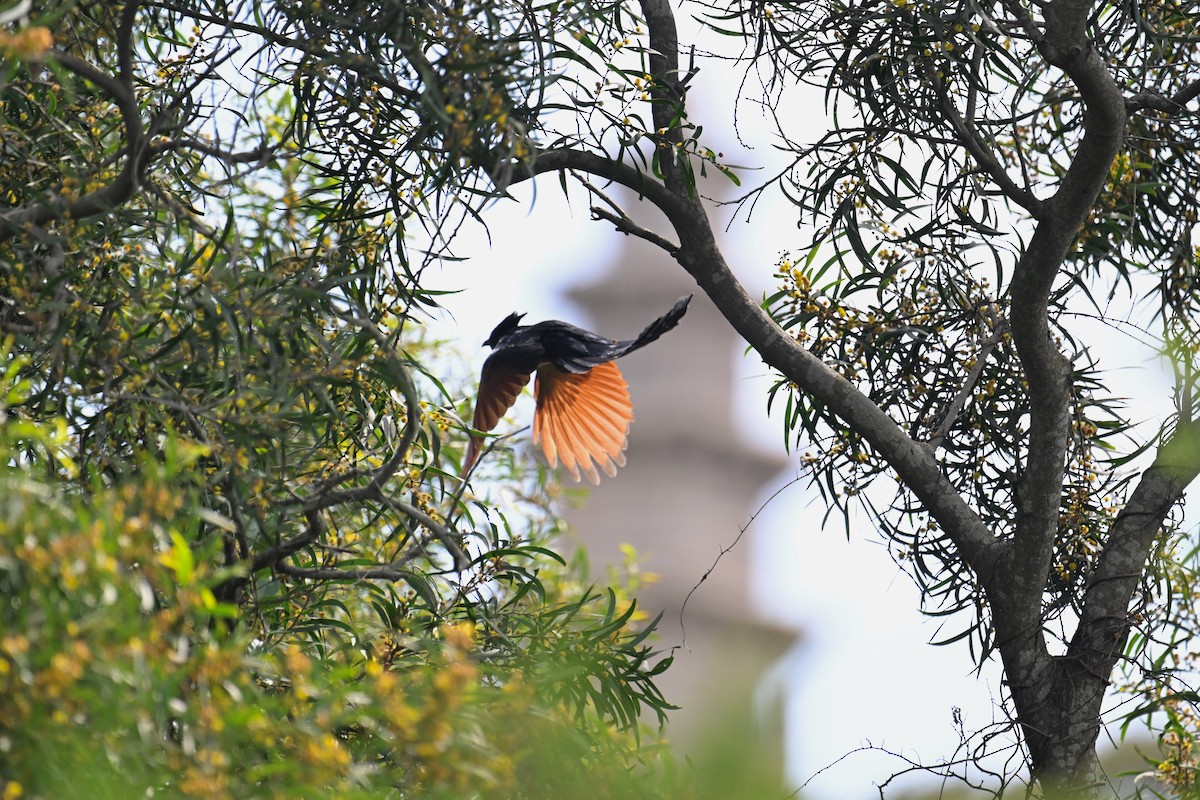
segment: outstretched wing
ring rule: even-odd
[[[484,363],[471,428],[483,433],[491,431],[514,403],[531,376],[529,371],[513,367],[502,360],[489,357]],[[462,474],[466,474],[477,459],[482,445],[483,437],[478,434],[473,434],[463,463]]]
[[[581,471],[594,484],[600,483],[595,464],[612,478],[619,466],[623,466],[628,431],[633,419],[632,407],[626,383],[615,363],[605,362],[584,373],[565,372],[550,365],[544,365],[538,369],[535,391],[537,402],[533,426],[533,443],[540,443],[548,464],[553,468],[560,462],[576,482],[581,480]]]

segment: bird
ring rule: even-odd
[[[651,343],[676,326],[687,311],[692,294],[680,298],[667,312],[653,321],[633,340],[613,340],[556,319],[529,325],[520,324],[525,314],[512,313],[498,324],[483,344],[494,349],[483,365],[472,421],[472,434],[461,472],[465,478],[478,458],[485,434],[494,429],[536,372],[534,391],[536,402],[533,426],[533,444],[539,445],[551,469],[561,464],[577,483],[584,474],[593,485],[599,485],[598,467],[611,478],[625,462],[624,452],[633,415],[628,385],[613,361]]]

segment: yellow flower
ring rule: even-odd
[[[53,37],[47,27],[37,26],[26,29],[15,34],[0,31],[0,49],[10,55],[21,58],[29,58],[38,56],[53,46]]]
[[[475,637],[475,627],[473,623],[467,622],[463,622],[445,626],[443,629],[443,635],[446,643],[455,648],[461,650],[470,650],[474,643]]]

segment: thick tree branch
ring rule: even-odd
[[[1017,495],[1018,514],[1011,579],[1013,588],[1001,602],[1010,606],[1015,631],[1031,631],[1040,623],[1041,597],[1048,573],[1056,534],[1071,419],[1071,364],[1054,343],[1049,324],[1048,300],[1063,263],[1107,178],[1109,166],[1122,145],[1126,117],[1122,95],[1101,59],[1085,36],[1085,26],[1091,3],[1074,0],[1058,0],[1045,7],[1045,34],[1038,43],[1039,50],[1050,63],[1062,69],[1079,89],[1086,109],[1083,139],[1056,193],[1044,202],[1044,213],[1026,250],[1018,264],[1012,281],[1010,322],[1015,346],[1029,385],[1030,413],[1029,453]]]
[[[680,247],[674,254],[677,261],[689,272],[737,332],[772,367],[831,408],[868,441],[892,465],[958,547],[966,563],[984,584],[989,582],[1003,556],[1004,547],[982,523],[949,482],[928,447],[913,440],[888,415],[850,383],[790,337],[751,299],[723,258],[706,211],[683,182],[668,172],[666,185],[644,194],[664,212],[675,228]],[[654,105],[655,125],[670,134],[671,121],[685,112],[685,98],[679,88],[678,45],[673,14],[668,0],[642,0],[650,38],[652,75],[656,86],[671,88],[670,102]],[[613,164],[604,168],[610,174]]]
[[[1152,93],[1137,93],[1126,100],[1126,108],[1127,114],[1132,115],[1148,109],[1159,111],[1170,116],[1179,116],[1187,111],[1186,107],[1188,103],[1200,96],[1200,78],[1189,83],[1177,92],[1169,97]]]
[[[685,99],[678,58],[679,45],[674,15],[669,0],[641,0],[642,13],[647,25],[650,44],[649,67],[653,80],[650,87],[652,117],[657,136],[656,144],[658,159],[666,187],[674,194],[683,197],[689,196],[683,174],[675,160],[683,139],[683,131],[675,122],[683,115]]]
[[[239,586],[247,582],[254,573],[274,565],[291,555],[313,544],[321,539],[327,530],[324,520],[319,512],[306,513],[307,526],[304,531],[296,537],[279,543],[255,556],[246,568],[246,574],[234,580]]]
[[[746,292],[725,261],[704,208],[681,181],[660,183],[634,168],[602,156],[570,148],[557,148],[538,153],[517,175],[518,181],[545,172],[570,169],[606,178],[631,189],[663,211],[675,229],[679,246],[673,256],[694,278],[734,328],[766,362],[804,390],[832,408],[891,464],[955,543],[965,562],[983,583],[990,583],[1004,557],[1005,546],[986,528],[946,478],[928,446],[915,442],[885,413],[849,382],[788,336]],[[664,0],[648,0],[642,4],[649,23],[652,63],[667,72],[654,75],[656,85],[669,86],[678,72],[678,48],[670,5]],[[674,106],[655,106],[656,119],[667,125],[682,110],[683,94],[676,94]]]
[[[1079,91],[1084,108],[1084,135],[1055,193],[1045,201],[1035,232],[1016,267],[1011,286],[1010,323],[1014,344],[1027,380],[1030,414],[1028,453],[1016,494],[1017,517],[1011,558],[1005,578],[988,591],[1005,671],[1030,752],[1034,777],[1049,791],[1065,795],[1090,792],[1096,767],[1095,742],[1109,672],[1095,672],[1078,659],[1050,659],[1041,625],[1042,603],[1057,535],[1072,417],[1072,365],[1055,344],[1049,322],[1049,298],[1063,265],[1107,180],[1110,166],[1122,146],[1127,118],[1124,99],[1108,68],[1085,35],[1092,3],[1084,0],[1054,0],[1044,6],[1044,34],[1031,36],[1043,58],[1063,71]]]
[[[982,584],[989,585],[1006,548],[980,521],[945,476],[929,448],[911,439],[890,417],[848,381],[791,338],[748,295],[726,263],[715,242],[711,226],[702,209],[697,209],[689,224],[677,232],[682,245],[675,258],[690,273],[738,333],[771,366],[802,389],[830,407],[855,431],[863,436],[894,469],[921,501],[954,543]]]
[[[1200,473],[1200,422],[1193,421],[1180,425],[1160,448],[1154,462],[1145,472],[1111,527],[1102,553],[1090,576],[1083,600],[1081,617],[1069,650],[1072,657],[1081,659],[1093,673],[1108,676],[1122,652],[1130,628],[1129,607],[1144,573],[1154,544],[1170,511],[1182,498],[1185,490]]]

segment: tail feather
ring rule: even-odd
[[[582,373],[602,364],[614,360],[653,342],[678,325],[685,312],[693,295],[688,295],[679,299],[670,310],[649,324],[634,340],[613,341],[579,329],[574,329],[572,335],[564,338],[552,361],[556,367],[567,372]]]
[[[616,348],[620,351],[613,358],[618,358],[647,345],[655,341],[678,325],[679,322],[686,312],[689,303],[693,295],[689,294],[681,298],[664,314],[652,322],[633,340],[618,343]]]

